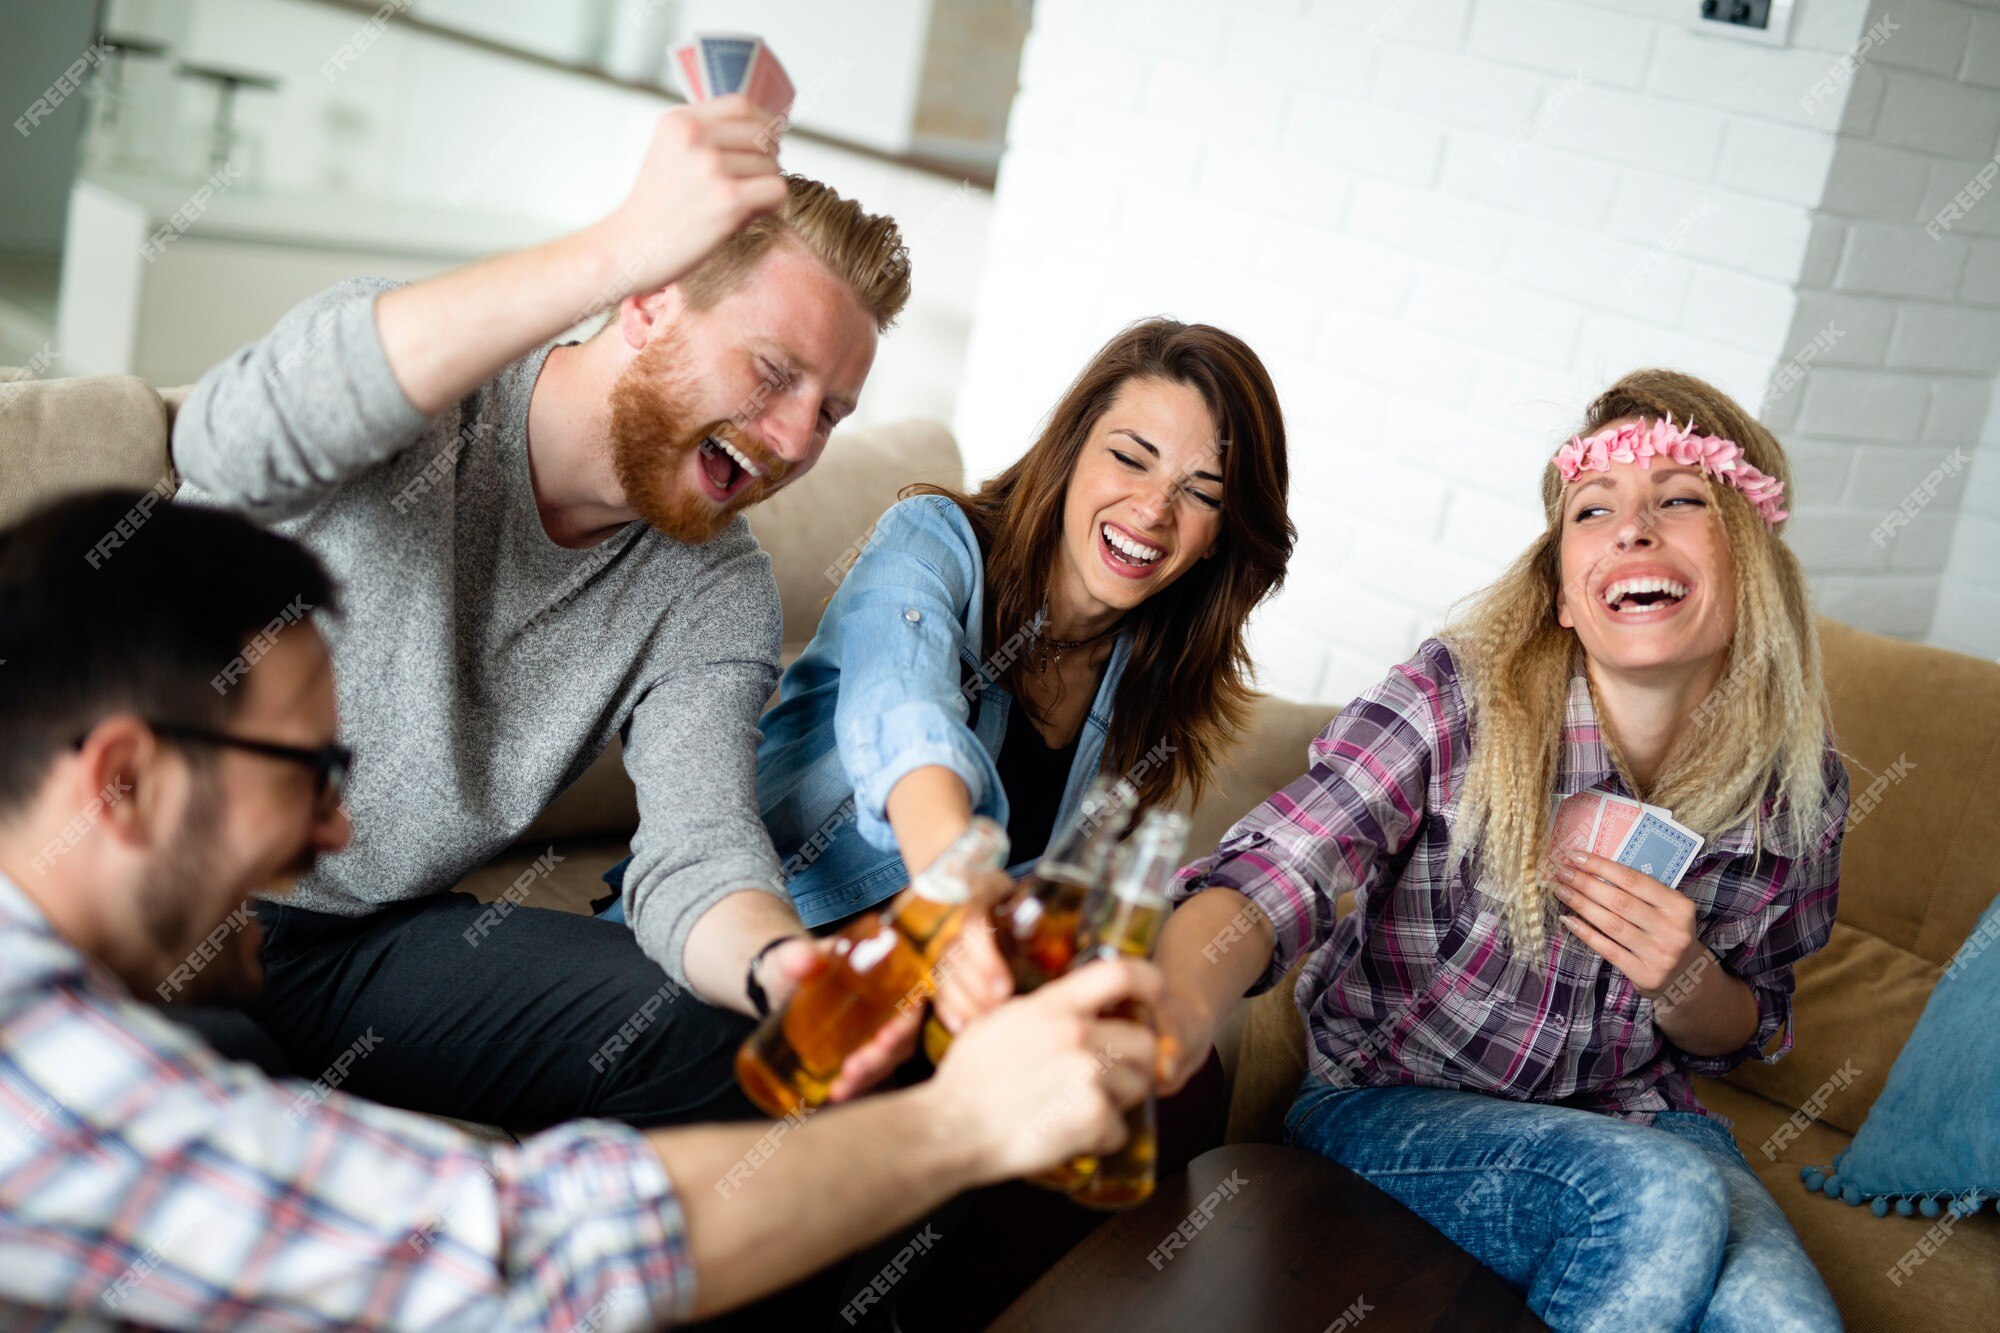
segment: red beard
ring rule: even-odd
[[[613,467],[628,506],[648,524],[670,538],[688,544],[701,544],[716,538],[741,510],[769,496],[790,468],[730,420],[697,421],[688,405],[696,398],[695,387],[687,370],[687,340],[681,332],[669,329],[653,339],[619,377],[611,392],[609,439]],[[760,466],[765,476],[744,481],[720,504],[684,478],[685,463],[711,435],[724,440]]]

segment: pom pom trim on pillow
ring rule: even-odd
[[[1944,1214],[1961,1219],[1977,1213],[1990,1200],[2000,1209],[2000,1194],[1975,1188],[1966,1190],[1944,1189],[1917,1191],[1866,1192],[1840,1174],[1847,1153],[1835,1155],[1830,1167],[1806,1166],[1800,1168],[1800,1179],[1808,1192],[1821,1193],[1853,1206],[1868,1202],[1874,1217],[1886,1217],[1892,1210],[1902,1218],[1918,1214],[1926,1218],[1936,1218]]]

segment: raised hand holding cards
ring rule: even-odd
[[[699,34],[673,48],[673,57],[684,81],[690,101],[702,101],[741,92],[777,118],[788,116],[796,91],[780,63],[759,37],[733,34]]]

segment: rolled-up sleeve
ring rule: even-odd
[[[1794,1046],[1793,1003],[1796,963],[1826,947],[1837,911],[1841,851],[1848,801],[1848,779],[1836,753],[1829,747],[1824,764],[1824,798],[1798,856],[1745,853],[1745,875],[1761,881],[1762,907],[1722,923],[1705,942],[1726,971],[1749,985],[1759,1012],[1754,1037],[1740,1049],[1713,1057],[1682,1053],[1682,1063],[1693,1073],[1719,1078],[1750,1059],[1773,1064]]]
[[[886,512],[863,552],[830,603],[822,623],[836,626],[840,685],[833,726],[842,764],[854,791],[857,831],[875,848],[892,851],[897,846],[885,810],[891,790],[908,773],[925,766],[942,766],[964,780],[975,814],[998,815],[1001,788],[993,761],[969,725],[970,702],[960,680],[960,660],[967,641],[965,623],[981,580],[981,555],[968,523],[948,499],[926,495],[901,502]]]
[[[1230,829],[1214,852],[1181,870],[1169,894],[1178,903],[1208,888],[1230,888],[1246,896],[1271,923],[1276,941],[1272,962],[1250,990],[1253,995],[1271,987],[1298,959],[1323,944],[1333,927],[1334,905],[1344,892],[1369,893],[1385,860],[1407,846],[1425,815],[1428,785],[1457,706],[1456,682],[1441,645],[1431,644],[1349,705],[1310,743],[1307,772],[1257,807]]]

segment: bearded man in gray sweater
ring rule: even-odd
[[[808,471],[860,393],[878,342],[908,299],[909,259],[895,225],[812,181],[780,175],[765,114],[734,96],[663,116],[629,197],[601,222],[541,246],[405,286],[357,279],[319,294],[199,381],[176,418],[171,448],[189,500],[243,510],[306,543],[336,574],[346,614],[327,623],[355,770],[347,789],[354,843],[303,870],[284,901],[259,902],[264,996],[249,1013],[299,1074],[340,1066],[345,1090],[418,1110],[521,1127],[593,1114],[650,1126],[742,1114],[730,1062],[760,1002],[781,1003],[816,957],[786,895],[755,798],[756,720],[777,679],[781,620],[774,579],[740,512]],[[449,889],[507,845],[617,737],[641,811],[622,903],[630,926],[523,906],[478,931],[479,903]],[[877,1077],[894,1059],[889,1038],[848,1064],[843,1093]],[[579,318],[615,304],[605,328],[584,342],[556,342]]]

